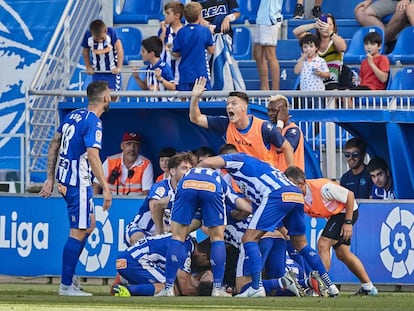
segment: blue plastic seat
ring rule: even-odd
[[[141,60],[141,47],[142,35],[141,31],[137,28],[133,27],[116,27],[115,29],[118,35],[118,36],[122,43],[124,51],[124,59],[123,64],[128,64],[132,60]]]
[[[352,37],[351,43],[344,55],[343,62],[346,64],[361,64],[362,60],[366,58],[366,53],[364,49],[364,36],[370,32],[377,32],[381,35],[383,44],[381,46],[380,53],[382,54],[384,51],[384,32],[381,27],[373,26],[361,27]]]
[[[245,20],[249,21],[250,24],[255,24],[256,22],[256,18],[258,9],[260,2],[261,1],[255,0],[241,0],[240,2],[239,0],[240,17],[234,22],[237,24],[244,24]]]
[[[414,88],[414,67],[405,67],[396,72],[394,76],[391,84],[389,88],[387,89],[392,90],[413,90]]]
[[[114,0],[114,24],[146,24],[151,19],[158,19],[162,18],[163,8],[163,0],[125,0],[122,8],[120,0]]]
[[[299,41],[296,39],[289,39],[285,40],[278,40],[277,43],[276,51],[278,60],[296,60],[300,58],[301,54],[301,49],[299,45]]]
[[[336,20],[341,19],[355,19],[354,12],[355,7],[362,1],[359,0],[349,0],[345,1],[323,1],[322,5],[321,6],[321,11],[326,14],[326,13],[330,13],[334,16]]]
[[[396,44],[392,53],[388,54],[389,59],[392,64],[396,64],[398,62],[405,65],[408,64],[414,64],[414,26],[410,26],[403,29],[398,36]]]
[[[130,91],[137,90],[142,90],[142,89],[138,84],[135,79],[131,74],[128,80],[128,81],[127,85],[126,90],[132,90]],[[139,75],[142,80],[145,80],[145,73],[143,72],[139,72]]]
[[[237,60],[251,60],[252,58],[252,39],[250,30],[247,28],[242,26],[238,26],[233,28],[233,53],[232,51],[233,57]]]

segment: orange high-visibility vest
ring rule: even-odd
[[[234,145],[239,152],[242,152],[255,157],[272,165],[276,164],[276,152],[271,152],[271,148],[268,149],[263,142],[262,127],[264,120],[262,120],[253,116],[251,127],[247,133],[240,133],[233,123],[229,123],[226,134],[226,143]]]
[[[294,160],[295,166],[299,167],[303,171],[305,171],[304,147],[304,139],[303,134],[300,129],[295,123],[291,122],[288,126],[284,127],[281,132],[284,137],[285,135],[288,130],[288,129],[296,127],[297,129],[300,133],[300,138],[296,150],[294,150]],[[273,152],[277,153],[276,154],[276,168],[283,172],[288,168],[286,161],[286,159],[283,153],[278,153],[276,147],[272,145],[271,147]]]
[[[107,180],[109,182],[112,172],[118,172],[117,175],[113,183],[109,183],[109,186],[112,194],[127,195],[134,195],[142,193],[142,180],[144,172],[150,163],[150,160],[140,155],[142,161],[128,170],[129,172],[133,171],[132,177],[126,177],[125,183],[122,183],[122,153],[121,153],[110,156],[107,158],[108,172]]]
[[[329,201],[324,200],[321,193],[321,188],[326,184],[335,182],[328,179],[322,178],[318,179],[305,180],[312,194],[312,205],[307,204],[305,199],[305,213],[313,217],[320,218],[325,218],[334,215],[338,214],[343,211],[346,207],[344,203],[335,200]]]

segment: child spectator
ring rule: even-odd
[[[179,78],[178,71],[179,59],[174,59],[171,54],[173,42],[178,32],[183,26],[181,20],[183,16],[184,5],[180,2],[168,2],[164,7],[164,12],[165,20],[160,22],[161,27],[158,36],[163,42],[164,46],[163,50],[161,54],[161,59],[170,66],[174,75],[174,80],[176,84],[178,84]]]
[[[388,79],[390,70],[390,63],[388,59],[385,55],[381,55],[380,51],[382,43],[382,39],[380,34],[376,32],[369,32],[364,38],[364,48],[367,56],[366,59],[361,62],[360,73],[360,84],[356,87],[351,89],[360,90],[382,90],[386,89]]]
[[[151,37],[144,39],[141,44],[141,52],[143,61],[150,63],[147,67],[146,80],[141,79],[137,72],[134,72],[133,75],[136,81],[143,90],[159,91],[172,90],[172,91],[176,89],[176,86],[174,81],[174,77],[170,66],[160,59],[160,56],[163,48],[163,44],[160,38],[156,36],[151,36]]]
[[[367,169],[371,177],[373,182],[372,195],[372,199],[376,199],[391,200],[396,198],[394,187],[391,174],[388,166],[385,160],[381,158],[374,158],[367,164]]]
[[[173,43],[173,57],[181,57],[179,68],[179,83],[177,87],[178,91],[192,91],[195,81],[200,77],[205,77],[207,80],[206,88],[207,90],[211,89],[210,82],[210,74],[207,53],[214,54],[214,44],[212,35],[208,27],[200,26],[202,6],[196,2],[189,2],[184,9],[184,16],[189,23],[179,31]]]
[[[174,148],[170,147],[165,147],[161,149],[159,156],[159,165],[163,173],[158,176],[155,182],[159,182],[165,179],[169,178],[170,174],[169,173],[168,163],[170,158],[176,154],[176,150]]]
[[[323,58],[319,57],[317,53],[318,51],[320,42],[318,37],[312,34],[307,34],[300,39],[299,43],[302,50],[302,54],[294,68],[295,74],[300,74],[300,90],[311,91],[321,91],[325,89],[324,79],[330,78],[330,73],[326,62]]]
[[[95,20],[91,22],[89,29],[85,34],[81,45],[83,49],[83,57],[86,68],[86,73],[93,75],[92,81],[98,81],[100,80],[107,81],[110,90],[119,91],[121,88],[121,79],[120,74],[124,58],[123,46],[114,29],[106,26],[106,24],[101,20]]]

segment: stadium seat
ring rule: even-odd
[[[389,88],[387,89],[392,90],[413,90],[414,88],[414,67],[406,67],[397,71],[394,76],[392,80],[392,82]]]
[[[392,53],[388,54],[388,57],[392,65],[398,62],[405,65],[408,64],[414,64],[414,26],[410,26],[403,29],[398,36],[397,41]]]
[[[341,19],[355,19],[354,12],[354,8],[362,1],[358,0],[349,0],[347,1],[323,1],[322,6],[321,4],[321,9],[323,13],[330,13],[334,16],[336,20]]]
[[[114,24],[147,24],[149,19],[158,19],[162,18],[163,8],[162,9],[163,0],[124,0],[124,4],[121,8],[121,0],[114,0]]]
[[[378,32],[382,36],[382,40],[383,44],[381,46],[380,53],[382,54],[384,51],[384,31],[380,27],[374,26],[368,26],[366,27],[362,27],[353,35],[350,46],[349,46],[347,51],[345,52],[343,60],[345,64],[360,64],[363,59],[365,59],[366,55],[364,48],[364,44],[363,40],[366,34],[370,32]]]
[[[124,59],[123,64],[128,64],[132,60],[141,60],[141,47],[142,35],[141,31],[137,28],[133,27],[116,27],[115,29],[118,35],[118,36],[122,43],[124,51]]]
[[[142,89],[138,84],[135,79],[131,74],[128,80],[128,81],[127,85],[126,90],[132,90],[130,91],[137,90],[142,90]],[[139,76],[142,78],[140,79],[145,79],[145,73],[139,73]]]
[[[245,27],[239,26],[233,28],[233,53],[232,51],[233,57],[237,60],[251,60],[252,58],[252,42],[251,33],[249,29]]]
[[[239,1],[240,15],[240,16],[234,23],[240,24],[244,24],[245,20],[249,21],[250,24],[255,24],[256,20],[257,12],[260,2],[261,1],[255,0],[241,0],[243,1]]]
[[[276,50],[278,60],[296,60],[300,58],[301,54],[301,49],[299,45],[299,41],[296,39],[288,39],[286,40],[278,40]]]

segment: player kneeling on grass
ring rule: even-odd
[[[126,297],[131,296],[152,296],[163,290],[166,282],[165,273],[165,262],[168,246],[171,242],[171,233],[144,238],[138,241],[133,245],[124,251],[120,253],[116,262],[117,272],[129,283],[125,284],[116,284],[112,285],[111,292],[113,295]],[[203,288],[209,287],[211,291],[212,281],[208,254],[199,251],[197,241],[193,238],[187,237],[184,242],[186,258],[183,264],[177,271],[177,277],[174,288],[175,295],[192,296],[199,295],[199,289],[200,283],[207,283],[200,286]],[[194,270],[198,272],[193,274]]]

